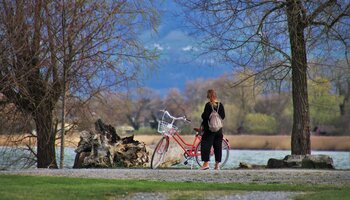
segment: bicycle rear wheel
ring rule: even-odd
[[[165,136],[167,137],[162,137],[158,143],[152,155],[151,163],[151,167],[152,169],[156,169],[162,162],[168,149],[169,145],[169,137]]]
[[[225,138],[222,141],[222,157],[220,165],[221,168],[225,168],[224,167],[228,160],[229,156],[229,145]],[[200,142],[197,147],[196,150],[196,161],[199,166],[202,166],[203,163],[201,159],[201,142]],[[212,169],[214,166],[215,162],[214,155],[214,151],[213,146],[210,151],[210,156],[209,165]]]

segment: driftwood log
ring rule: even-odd
[[[73,168],[104,168],[127,167],[143,167],[147,165],[149,161],[149,152],[147,151],[145,143],[134,140],[134,135],[127,137],[121,138],[116,132],[115,128],[113,126],[104,124],[100,119],[95,122],[95,131],[82,131],[80,134],[80,140],[77,149],[75,150],[76,154],[75,160]]]

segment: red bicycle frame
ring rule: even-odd
[[[196,154],[196,148],[201,141],[202,136],[200,135],[202,134],[198,133],[198,130],[192,143],[193,144],[186,143],[186,142],[180,135],[177,131],[174,131],[173,134],[169,135],[168,136],[172,137],[176,142],[184,151],[184,153],[191,157],[199,156],[201,155]]]

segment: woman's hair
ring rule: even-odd
[[[213,89],[209,89],[207,92],[207,97],[210,101],[211,102],[215,102],[216,99],[217,101],[217,96],[215,91]]]

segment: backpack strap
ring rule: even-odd
[[[220,102],[218,102],[217,112],[216,110],[217,114],[219,112]],[[215,111],[212,103],[210,103],[213,111]]]

